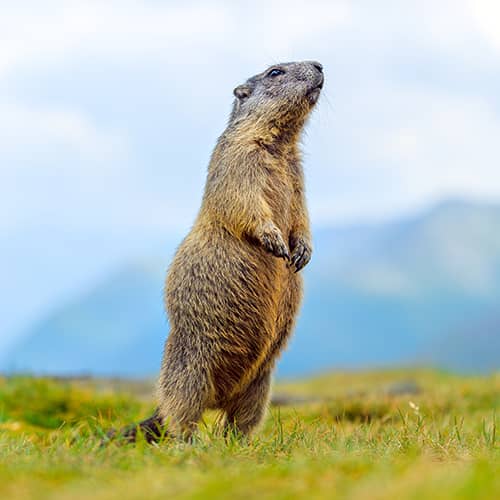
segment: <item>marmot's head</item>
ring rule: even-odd
[[[243,84],[234,89],[235,99],[231,116],[229,122],[242,121],[250,119],[269,124],[273,126],[294,128],[302,126],[307,116],[318,100],[324,81],[323,69],[321,63],[314,61],[306,61],[302,62],[293,62],[274,65],[263,72],[249,79]]]

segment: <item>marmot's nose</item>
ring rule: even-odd
[[[316,61],[311,61],[310,63],[321,73],[323,72],[323,68],[322,64]]]

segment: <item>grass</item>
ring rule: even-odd
[[[136,386],[98,381],[62,381],[24,377],[0,380],[0,498],[100,499],[221,498],[260,498],[439,499],[500,498],[500,463],[498,417],[495,412],[500,405],[500,374],[484,377],[462,377],[431,371],[408,370],[324,375],[315,379],[279,384],[275,390],[281,401],[294,404],[271,408],[263,428],[247,443],[236,438],[222,439],[215,430],[216,414],[207,414],[194,443],[168,441],[157,447],[140,442],[134,446],[99,446],[100,438],[109,427],[118,427],[146,416],[152,409],[151,403]]]

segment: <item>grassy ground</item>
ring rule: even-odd
[[[194,444],[167,441],[160,446],[148,446],[143,441],[134,446],[98,446],[103,430],[113,426],[118,427],[147,415],[152,408],[139,384],[131,385],[93,381],[73,382],[26,378],[0,379],[0,498],[102,499],[211,498],[304,498],[397,499],[500,498],[500,454],[495,410],[500,406],[500,374],[486,378],[459,377],[430,371],[393,371],[330,375],[276,387],[277,400],[289,405],[271,408],[263,429],[247,444],[233,438],[227,443],[214,432],[216,416],[208,414]]]

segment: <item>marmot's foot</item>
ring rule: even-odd
[[[121,444],[136,443],[138,434],[142,434],[147,443],[155,443],[160,441],[165,437],[170,435],[163,426],[161,420],[156,413],[150,417],[140,422],[140,423],[131,425],[124,428],[118,432],[112,428],[106,435],[106,439],[102,441],[102,445],[115,440]]]
[[[288,248],[284,240],[280,230],[274,225],[270,225],[262,231],[260,238],[261,243],[266,250],[271,253],[278,258],[282,258],[288,261],[290,260],[290,256]]]
[[[293,248],[289,266],[293,268],[295,272],[298,272],[308,264],[311,258],[312,252],[312,248],[304,239],[298,238]]]

